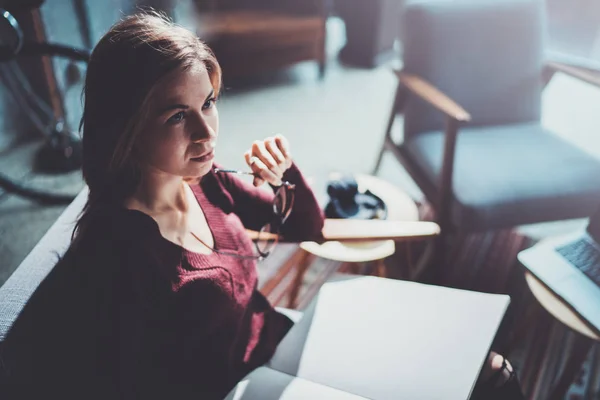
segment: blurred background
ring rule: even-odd
[[[55,197],[76,195],[84,186],[77,164],[77,138],[82,109],[82,91],[85,72],[85,56],[114,22],[141,7],[153,7],[168,14],[178,23],[194,31],[212,47],[223,68],[224,87],[218,104],[221,122],[216,161],[230,168],[244,168],[243,153],[254,140],[280,133],[288,136],[296,162],[307,176],[320,185],[316,189],[319,197],[324,201],[324,177],[333,172],[371,173],[377,161],[399,81],[392,71],[403,66],[403,0],[174,0],[167,1],[95,0],[1,1],[0,7],[10,10],[22,31],[24,42],[49,42],[76,49],[61,56],[43,57],[26,53],[0,59],[0,175],[4,189],[0,189],[0,286],[4,283],[62,212],[67,204],[42,204],[33,197],[15,194],[21,189],[33,189]],[[600,89],[563,74],[557,74],[542,93],[542,125],[587,154],[600,159]],[[600,0],[545,0],[547,13],[547,34],[544,51],[548,56],[591,70],[600,71]],[[377,176],[401,188],[420,205],[426,202],[423,193],[400,164],[386,153]],[[584,227],[585,219],[519,226],[519,232],[534,240]],[[15,40],[10,24],[0,26],[0,41],[9,48]],[[394,136],[402,136],[401,123],[392,127]]]

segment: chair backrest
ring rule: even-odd
[[[471,126],[494,125],[539,121],[540,117],[543,61],[543,50],[546,32],[544,0],[409,0],[405,7],[402,25],[404,71],[424,78],[465,108],[472,116]],[[444,116],[424,102],[411,95],[405,108],[405,137],[423,132],[444,129]]]

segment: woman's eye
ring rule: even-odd
[[[184,119],[184,113],[185,112],[181,111],[172,116],[166,121],[169,123],[174,124],[180,122]]]
[[[202,109],[205,110],[212,108],[212,107],[216,101],[216,99],[214,98],[212,98],[208,100],[203,104]]]

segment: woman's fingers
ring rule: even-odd
[[[282,154],[286,160],[285,169],[289,168],[292,164],[292,158],[290,150],[290,146],[288,140],[283,135],[279,134],[274,137],[275,143]]]
[[[286,159],[282,152],[278,146],[275,139],[273,138],[269,138],[265,140],[265,144],[266,148],[270,153],[271,155],[275,160],[280,168],[283,169],[286,163]]]
[[[292,164],[291,156],[287,139],[281,135],[277,135],[274,137],[270,137],[262,141],[255,141],[252,145],[251,149],[244,154],[247,164],[257,176],[254,180],[254,185],[259,186],[266,181],[276,186],[281,185],[283,174]]]
[[[282,176],[283,172],[278,163],[273,156],[269,151],[266,146],[265,141],[254,141],[252,148],[252,155],[259,158],[268,169],[278,176]]]
[[[255,161],[251,158],[253,157],[251,153],[251,151],[248,151],[244,153],[244,157],[247,164],[251,169],[253,173],[258,174],[260,174],[258,167],[254,166]],[[255,176],[254,177],[253,184],[256,188],[257,187],[263,184],[264,180],[257,175]]]
[[[281,185],[281,178],[266,166],[262,160],[255,156],[253,156],[250,160],[253,170],[257,172],[260,176],[257,181],[255,178],[255,186],[259,186],[266,181],[271,184],[275,186]]]
[[[251,151],[247,151],[244,155],[246,162],[251,169],[254,174],[256,174],[253,180],[253,184],[256,188],[257,187],[263,184],[264,180],[259,176],[260,172],[259,168],[255,165],[255,161],[252,156]]]
[[[259,175],[255,177],[253,182],[254,186],[260,186],[266,181],[276,186],[281,184],[281,179],[267,167],[261,159],[255,156],[249,151],[245,153],[245,158],[247,163],[254,173]]]

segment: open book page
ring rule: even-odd
[[[266,367],[261,367],[250,374],[237,384],[237,386],[227,395],[226,400],[297,400],[316,399],[339,400],[364,400],[365,398],[348,393],[286,374]]]

